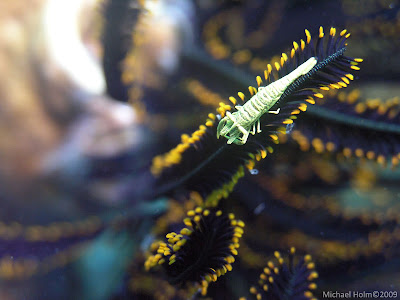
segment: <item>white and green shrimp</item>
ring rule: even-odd
[[[288,87],[297,79],[301,76],[306,74],[316,65],[317,61],[316,57],[312,57],[299,66],[289,74],[274,82],[264,87],[259,87],[258,92],[242,106],[236,106],[237,111],[231,113],[226,111],[226,116],[220,120],[217,129],[217,138],[223,136],[228,139],[227,143],[230,144],[234,143],[240,145],[246,144],[249,134],[261,133],[260,122],[260,118],[266,113],[279,114],[280,108],[274,111],[270,111],[270,108],[274,106]]]

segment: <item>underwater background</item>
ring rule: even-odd
[[[399,1],[362,0],[241,0],[30,0],[26,1],[2,1],[0,5],[0,259],[0,300],[85,299],[92,300],[154,299],[329,299],[337,293],[351,292],[350,299],[361,293],[364,298],[396,299],[400,290],[400,172],[400,5]],[[243,145],[229,144],[224,136],[217,137],[219,121],[257,92],[256,86],[264,86],[296,70],[299,65],[314,56],[319,59],[315,68],[292,82],[272,109],[281,108],[278,114],[265,113],[260,119],[261,131],[251,135]]]

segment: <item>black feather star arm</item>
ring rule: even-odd
[[[266,299],[271,300],[285,300],[283,299],[299,300],[316,299],[312,293],[317,287],[314,281],[318,277],[318,273],[315,270],[315,265],[310,255],[306,255],[300,259],[296,264],[294,263],[295,257],[295,248],[291,247],[287,263],[279,252],[275,251],[274,255],[277,261],[275,265],[273,261],[269,261],[259,277],[258,286],[253,286],[250,288],[250,292],[258,300]],[[243,296],[240,300],[247,300]]]
[[[203,296],[207,293],[207,288],[210,282],[215,282],[217,278],[232,270],[232,264],[235,260],[234,256],[238,255],[239,241],[243,233],[244,223],[240,220],[236,220],[233,214],[223,214],[221,210],[209,210],[198,207],[194,210],[190,210],[184,220],[185,228],[181,229],[179,233],[171,232],[166,235],[167,242],[159,242],[152,245],[152,250],[157,253],[150,256],[145,263],[146,271],[158,265],[162,265],[166,272],[167,277],[170,283],[183,287],[187,287],[191,284],[201,288]]]
[[[121,68],[121,64],[132,45],[131,30],[136,27],[139,20],[140,15],[144,9],[144,5],[143,1],[107,0],[102,3],[101,11],[103,16],[104,21],[101,39],[104,51],[102,63],[107,87],[107,94],[116,99],[124,102],[128,101],[128,91],[120,79],[123,73]]]
[[[367,100],[360,98],[360,91],[356,89],[347,94],[343,92],[328,97],[328,101],[320,105],[316,105],[305,114],[303,119],[300,119],[292,133],[291,138],[299,144],[301,150],[307,151],[312,149],[319,153],[326,152],[331,153],[335,153],[340,157],[350,158],[353,157],[361,159],[374,160],[384,167],[388,164],[395,168],[399,163],[400,153],[399,134],[400,136],[399,99],[395,98],[384,101],[377,99]],[[320,126],[313,126],[316,122]]]
[[[324,29],[320,27],[317,39],[313,41],[310,32],[306,30],[306,41],[294,42],[290,55],[282,54],[280,64],[276,62],[274,69],[269,63],[264,73],[265,81],[269,84],[292,72],[299,66],[314,56],[317,61],[314,67],[305,74],[292,81],[270,110],[280,109],[278,114],[266,113],[260,118],[262,132],[250,136],[244,145],[227,144],[224,138],[217,139],[216,135],[219,122],[226,114],[236,110],[229,105],[221,102],[216,114],[209,114],[207,122],[191,135],[182,134],[182,142],[176,147],[165,154],[154,158],[151,170],[152,174],[158,179],[156,194],[168,194],[178,188],[197,191],[205,198],[206,206],[216,206],[221,198],[227,197],[240,177],[244,176],[246,167],[251,170],[254,166],[256,161],[260,160],[273,151],[272,145],[279,143],[277,132],[286,133],[287,128],[296,119],[298,114],[307,109],[307,104],[315,104],[315,98],[324,98],[320,91],[332,89],[346,87],[354,77],[351,72],[360,68],[356,65],[363,60],[345,57],[346,41],[350,35],[345,29],[338,34],[335,28],[331,28],[328,35],[324,35]],[[257,94],[258,90],[250,85],[249,90],[251,95]],[[245,95],[240,91],[237,96],[245,103]],[[229,98],[233,105],[237,104],[236,97]],[[259,88],[263,81],[259,75],[257,81]]]

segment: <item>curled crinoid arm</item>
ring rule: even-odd
[[[312,293],[317,287],[314,281],[318,277],[318,273],[315,270],[315,265],[310,255],[306,255],[298,260],[295,265],[295,249],[293,246],[290,250],[287,261],[284,259],[278,251],[274,252],[276,262],[269,261],[259,277],[258,285],[250,287],[250,292],[253,296],[249,297],[250,300],[254,297],[258,300],[266,299],[271,300],[281,300],[285,299],[298,300],[316,299]],[[243,297],[239,300],[244,300],[248,298]]]
[[[146,271],[159,265],[163,265],[167,278],[171,284],[174,284],[180,287],[189,287],[194,285],[201,289],[201,293],[205,296],[209,282],[215,282],[219,277],[232,270],[232,264],[235,260],[234,256],[238,255],[239,241],[243,233],[244,222],[237,220],[233,214],[224,214],[219,210],[202,209],[200,206],[195,209],[188,212],[187,216],[184,220],[185,227],[178,233],[173,232],[166,234],[167,242],[160,242],[153,248],[154,254],[149,257],[145,263]]]

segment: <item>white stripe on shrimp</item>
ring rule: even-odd
[[[279,114],[280,108],[275,111],[269,111],[270,108],[277,102],[288,87],[297,79],[301,76],[306,74],[316,65],[317,61],[316,57],[312,57],[309,59],[287,75],[276,81],[264,87],[259,87],[258,92],[242,106],[236,106],[237,111],[233,113],[227,112],[225,117],[220,120],[217,129],[217,137],[222,136],[228,139],[227,143],[230,144],[234,143],[240,145],[245,144],[250,133],[254,134],[261,132],[259,120],[263,114],[268,113]]]

